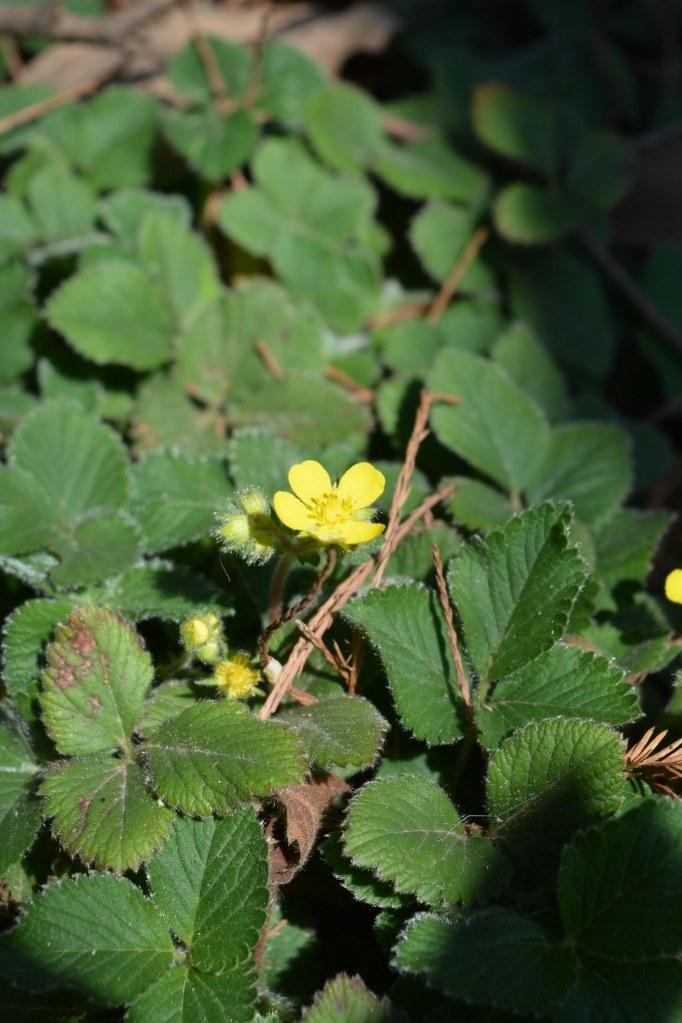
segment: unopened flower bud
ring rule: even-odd
[[[193,615],[184,620],[180,627],[181,640],[187,651],[204,663],[210,665],[215,664],[224,654],[225,649],[220,618],[213,612],[206,612]]]
[[[240,491],[230,503],[226,512],[218,515],[218,526],[214,534],[226,552],[238,555],[249,564],[263,564],[279,551],[281,545],[278,527],[272,517],[268,500],[260,490],[251,487]]]

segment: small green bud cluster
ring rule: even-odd
[[[194,614],[183,621],[180,626],[180,636],[185,649],[196,659],[209,666],[217,664],[226,654],[226,647],[220,617],[214,612],[207,611]]]
[[[228,506],[226,511],[218,514],[218,525],[214,533],[224,551],[240,557],[249,564],[256,565],[264,564],[272,557],[282,551],[281,532],[271,513],[270,503],[262,491],[254,487],[249,487],[238,492]]]

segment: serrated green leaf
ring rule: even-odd
[[[84,862],[119,873],[137,869],[161,843],[167,835],[173,821],[173,814],[154,800],[146,786],[139,765],[105,755],[97,755],[80,759],[58,762],[51,768],[41,786],[41,794],[45,800],[45,814],[53,819],[53,828],[61,843],[71,855],[80,857]]]
[[[167,841],[146,866],[156,905],[164,915],[172,932],[186,944],[192,965],[203,971],[217,973],[236,970],[249,959],[258,943],[260,931],[265,922],[268,902],[268,849],[255,809],[248,807],[233,814],[224,821],[177,818]]]
[[[119,576],[109,579],[101,586],[87,591],[88,602],[105,605],[136,621],[157,618],[168,621],[179,622],[199,606],[222,615],[232,614],[227,598],[209,579],[183,566],[156,559],[147,563],[136,566]]]
[[[258,138],[258,127],[248,112],[240,109],[226,117],[211,107],[199,110],[183,111],[168,109],[163,112],[162,125],[166,136],[172,147],[183,156],[190,166],[203,178],[212,183],[221,181],[247,160]]]
[[[321,850],[324,858],[336,878],[346,890],[350,891],[358,900],[380,908],[402,908],[409,899],[395,892],[390,883],[378,879],[371,870],[357,866],[343,853],[341,833],[335,830],[322,845]]]
[[[453,477],[451,481],[456,489],[449,503],[455,522],[473,529],[489,530],[502,525],[515,513],[509,498],[505,494],[483,482],[469,477]]]
[[[140,531],[136,523],[123,511],[109,514],[100,513],[95,517],[75,525],[68,539],[60,539],[58,546],[60,562],[51,572],[51,578],[57,586],[68,587],[93,583],[133,565],[138,560],[142,549]]]
[[[33,843],[41,822],[39,803],[33,796],[33,784],[38,767],[28,744],[16,729],[11,729],[8,723],[0,722],[0,872],[4,872],[9,866],[20,860],[26,851]]]
[[[24,718],[30,720],[37,716],[37,699],[40,673],[39,666],[42,657],[44,644],[48,641],[57,623],[65,619],[73,605],[69,598],[59,600],[37,599],[27,601],[17,607],[4,623],[3,646],[3,679],[7,694],[11,697]]]
[[[85,182],[61,165],[49,164],[32,178],[27,189],[27,194],[34,218],[42,239],[49,242],[81,236],[92,230],[97,211],[95,195]]]
[[[560,157],[560,143],[557,120],[550,106],[543,101],[503,83],[491,82],[477,87],[474,94],[473,111],[473,123],[475,132],[482,141],[493,150],[511,159],[519,161],[549,177],[553,177]]]
[[[542,463],[535,466],[535,471],[527,480],[527,497],[535,503],[549,497],[572,501],[577,518],[585,524],[595,526],[608,520],[626,497],[632,482],[632,470],[627,433],[615,425],[604,423],[573,423],[556,427],[552,432]]]
[[[509,241],[522,244],[546,244],[564,237],[579,227],[584,214],[582,208],[570,198],[540,185],[518,182],[507,186],[498,194],[492,211],[497,232]]]
[[[275,724],[260,721],[242,707],[226,701],[218,703],[212,701],[199,703],[165,724],[145,742],[144,751],[155,789],[166,802],[186,813],[205,816],[215,813],[229,813],[255,795],[265,795],[279,787],[301,781],[304,773],[304,762],[298,741],[292,733]]]
[[[431,418],[436,435],[448,447],[503,486],[518,491],[524,488],[545,455],[550,433],[544,414],[534,401],[521,391],[501,368],[490,361],[468,352],[445,349],[440,353],[427,380],[428,386],[457,397],[461,403],[456,406],[441,404],[434,408]]]
[[[40,699],[44,724],[61,753],[81,755],[128,747],[131,734],[139,718],[153,675],[151,660],[134,629],[113,612],[103,607],[84,607],[71,613],[66,623],[55,630],[55,639],[46,650],[47,666],[43,673],[43,689]]]
[[[178,454],[164,453],[151,453],[133,467],[133,484],[134,494],[132,510],[143,531],[146,552],[153,553],[184,544],[208,535],[213,524],[215,514],[225,503],[232,491],[228,481],[225,463],[219,460],[201,461]]]
[[[388,724],[371,703],[360,697],[339,697],[322,701],[310,707],[287,710],[279,714],[279,719],[296,733],[302,742],[308,760],[318,768],[343,767],[367,767],[375,762]]]
[[[110,1005],[120,1005],[133,999],[165,972],[173,957],[173,946],[165,924],[156,909],[130,881],[104,874],[78,876],[47,887],[35,898],[17,926],[0,938],[3,953],[1,971],[7,978],[32,991],[66,988],[75,989],[86,998]]]
[[[175,218],[182,227],[189,228],[191,219],[191,210],[184,197],[177,195],[168,195],[142,189],[122,188],[110,194],[100,201],[100,217],[109,230],[115,234],[118,240],[132,249],[136,249],[139,233],[143,222],[150,213],[164,213]]]
[[[469,837],[453,805],[439,786],[423,776],[402,774],[372,782],[362,788],[350,804],[344,839],[345,850],[355,865],[372,870],[381,881],[390,881],[398,892],[414,895],[421,901],[433,906],[481,902],[505,886],[510,876],[510,868],[506,859],[489,839]]]
[[[616,512],[597,533],[595,539],[596,575],[610,590],[622,583],[643,583],[648,576],[656,550],[671,521],[670,515],[664,511],[640,511],[627,508]]]
[[[365,167],[383,140],[384,132],[380,108],[365,91],[346,83],[331,84],[319,91],[309,100],[305,110],[305,128],[314,147],[322,158],[338,170],[349,172],[359,171]]]
[[[679,1023],[682,1018],[682,962],[678,959],[665,959],[636,964],[620,963],[583,956],[577,982],[568,995],[559,1017],[561,1023],[638,1023],[645,1018],[648,1023]]]
[[[655,800],[649,799],[622,816],[578,836],[563,853],[559,877],[559,902],[564,923],[578,949],[598,958],[623,962],[679,955],[682,944],[682,920],[678,911],[682,881],[679,865],[679,854],[682,831],[682,804],[667,799]]]
[[[468,206],[458,205],[442,200],[434,200],[424,206],[411,222],[409,233],[410,242],[426,271],[437,281],[443,281],[452,271],[467,244],[471,239],[476,225],[476,211]],[[458,290],[465,293],[478,290],[492,283],[491,275],[478,256],[467,268],[458,286]]]
[[[551,646],[562,634],[567,624],[572,606],[585,580],[584,565],[576,549],[570,546],[567,533],[570,517],[565,507],[546,503],[511,519],[504,527],[490,532],[485,542],[477,540],[461,548],[450,564],[448,579],[451,596],[459,611],[468,651],[481,681],[497,679],[517,669]]]
[[[199,407],[187,397],[176,381],[161,374],[157,374],[150,377],[139,389],[133,416],[132,430],[136,452],[141,453],[159,448],[168,448],[201,457],[224,454],[226,425],[222,413],[218,410]]]
[[[575,976],[575,963],[571,948],[550,943],[544,931],[534,922],[508,909],[491,909],[476,913],[468,918],[447,919],[420,914],[410,922],[394,951],[393,965],[400,971],[421,976],[429,986],[455,999],[475,1005],[498,1007],[519,1014],[545,1017],[548,1009],[562,1001]]]
[[[372,170],[392,188],[399,193],[415,199],[443,198],[464,201],[482,200],[488,185],[488,178],[484,171],[457,153],[440,137],[434,135],[423,140],[403,145],[385,141],[377,151],[372,161]]]
[[[572,157],[565,184],[571,194],[599,209],[610,209],[623,199],[631,186],[636,158],[635,148],[625,139],[609,131],[593,131],[585,134],[579,142]]]
[[[3,343],[0,347],[0,383],[8,383],[25,371],[31,366],[34,356],[30,343],[31,337],[38,320],[32,292],[32,277],[26,268],[17,262],[0,267],[0,315],[3,326]],[[0,217],[4,216],[0,203]]]
[[[369,990],[359,976],[351,977],[345,974],[340,974],[327,982],[325,986],[315,997],[313,1004],[303,1013],[302,1023],[391,1023],[395,1016],[392,1006],[387,998],[380,999]]]
[[[413,533],[405,538],[387,562],[387,576],[422,581],[432,578],[434,570],[433,553],[432,549],[434,543],[438,546],[443,562],[447,561],[455,552],[461,541],[459,534],[447,523],[437,520],[432,526],[417,533]]]
[[[173,325],[171,314],[160,290],[139,266],[118,261],[108,261],[77,273],[52,294],[47,304],[46,315],[52,327],[63,335],[76,351],[100,365],[114,363],[140,370],[156,369],[169,359],[172,351]]]
[[[239,490],[252,485],[261,488],[266,495],[270,495],[282,487],[290,467],[295,463],[302,460],[303,456],[297,448],[273,434],[257,428],[244,428],[234,431],[229,441],[228,454],[231,475],[235,485]]]
[[[25,206],[19,199],[12,196],[2,194],[0,198],[0,262],[5,262],[13,257],[22,255],[38,240],[38,232],[37,227]]]
[[[506,734],[530,721],[562,715],[578,715],[608,724],[620,725],[632,720],[639,715],[639,705],[634,687],[626,682],[622,671],[606,659],[578,648],[558,644],[507,676],[497,684],[489,701],[477,708],[476,719],[486,746],[495,747]]]
[[[422,587],[411,585],[387,587],[351,601],[343,611],[343,616],[362,630],[379,652],[398,713],[404,726],[418,738],[430,744],[451,743],[462,735],[460,720],[461,703],[456,690],[455,672],[445,640],[445,627],[442,614],[434,595]]]
[[[238,99],[242,97],[248,85],[251,66],[251,57],[245,48],[225,39],[209,35],[204,38],[204,46],[210,48],[213,59],[213,71],[209,72],[199,44],[193,38],[170,62],[168,68],[169,77],[174,87],[194,104],[209,104],[214,98],[214,86],[210,79],[210,74],[215,72],[216,82],[219,78],[224,93],[232,99]]]
[[[616,812],[623,797],[624,747],[619,735],[605,725],[576,718],[551,718],[533,722],[518,730],[495,751],[490,759],[487,781],[487,792],[489,812],[498,834],[524,849],[533,850],[533,860],[541,857],[546,869],[553,867],[553,853],[575,830]]]
[[[326,83],[319,64],[295,48],[275,40],[267,43],[263,50],[258,94],[255,106],[285,126],[298,127],[302,124],[306,102]]]
[[[521,389],[537,402],[544,411],[550,422],[560,422],[569,416],[570,403],[566,383],[550,356],[529,327],[524,323],[516,322],[497,340],[493,355],[495,362],[502,366]]]
[[[136,728],[136,733],[143,737],[149,735],[167,721],[177,716],[197,702],[197,694],[190,683],[180,680],[173,680],[155,687],[145,702],[143,712]]]
[[[131,1005],[127,1017],[128,1023],[211,1023],[215,1020],[223,1019],[232,1023],[252,1023],[255,994],[255,975],[244,962],[239,968],[217,976],[201,972],[190,967],[181,966],[173,968],[156,983],[150,987]]]

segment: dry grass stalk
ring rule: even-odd
[[[276,379],[284,379],[286,375],[283,369],[275,357],[268,345],[263,340],[258,340],[253,344],[254,349],[259,356],[265,367],[272,377]]]
[[[328,364],[325,368],[325,376],[329,379],[337,383],[350,393],[359,402],[368,404],[374,401],[375,397],[375,393],[372,389],[364,387],[342,370],[332,364]]]
[[[489,237],[490,232],[487,227],[480,227],[476,231],[460,255],[433,302],[426,317],[427,323],[436,324],[440,319],[456,292],[467,270]]]
[[[439,599],[446,623],[446,632],[448,644],[455,668],[463,701],[467,707],[471,708],[471,697],[469,680],[465,671],[461,656],[451,603],[448,594],[440,551],[437,544],[432,543],[432,554],[434,565]]]
[[[626,751],[626,769],[631,773],[641,775],[656,790],[679,799],[679,794],[672,786],[682,784],[682,738],[677,739],[666,745],[661,745],[668,734],[668,729],[656,733],[655,727],[651,727],[638,741]]]

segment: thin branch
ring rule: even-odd
[[[456,628],[454,622],[454,618],[445,580],[441,555],[437,543],[432,543],[432,555],[434,564],[439,601],[446,621],[446,632],[451,655],[453,660],[463,701],[467,707],[471,708],[471,697],[469,680],[465,671],[461,656]]]
[[[65,12],[62,3],[51,2],[36,6],[26,6],[22,4],[0,4],[0,31],[16,38],[39,37],[62,41],[125,45],[133,30],[173,5],[177,0],[141,0],[118,12],[100,18],[82,17]]]
[[[387,310],[377,313],[368,320],[367,326],[371,329],[375,330],[421,317],[430,308],[431,302],[428,298],[423,300],[415,301]]]
[[[60,92],[22,108],[0,119],[0,135],[5,134],[17,128],[29,123],[50,112],[82,98],[95,91],[101,85],[116,74],[124,60],[122,56],[118,64],[113,64],[104,72],[87,82],[73,88]]]
[[[283,625],[299,616],[319,595],[325,583],[334,570],[338,555],[335,547],[328,547],[327,552],[326,562],[322,570],[316,578],[310,590],[295,604],[290,607],[264,630],[259,639],[259,645],[260,662],[263,669],[267,666],[270,660],[268,645],[271,636]]]
[[[375,393],[372,389],[367,388],[360,384],[342,370],[331,364],[325,366],[324,373],[327,378],[339,384],[361,403],[370,403],[374,401],[375,397]]]
[[[452,299],[471,264],[478,254],[490,235],[488,227],[479,227],[467,244],[457,260],[451,271],[443,283],[439,292],[432,304],[426,318],[427,322],[433,324],[438,322]]]
[[[221,70],[213,48],[199,26],[195,4],[195,0],[184,0],[184,8],[188,23],[191,37],[194,42],[206,76],[215,103],[222,103],[228,99]]]
[[[620,290],[623,296],[642,318],[678,355],[682,354],[682,332],[669,321],[651,301],[607,248],[588,229],[580,232],[581,241],[592,259],[614,286]]]
[[[270,10],[268,7],[261,16],[258,33],[254,48],[253,62],[244,96],[244,105],[247,110],[255,103],[260,89],[265,49],[267,44]]]
[[[254,350],[256,351],[267,370],[274,379],[282,380],[287,375],[264,340],[257,340],[253,345]]]
[[[297,618],[295,623],[300,632],[322,655],[328,663],[344,680],[348,685],[350,672],[348,664],[339,654],[338,648],[334,653],[328,648],[323,639],[309,628],[307,624]]]

